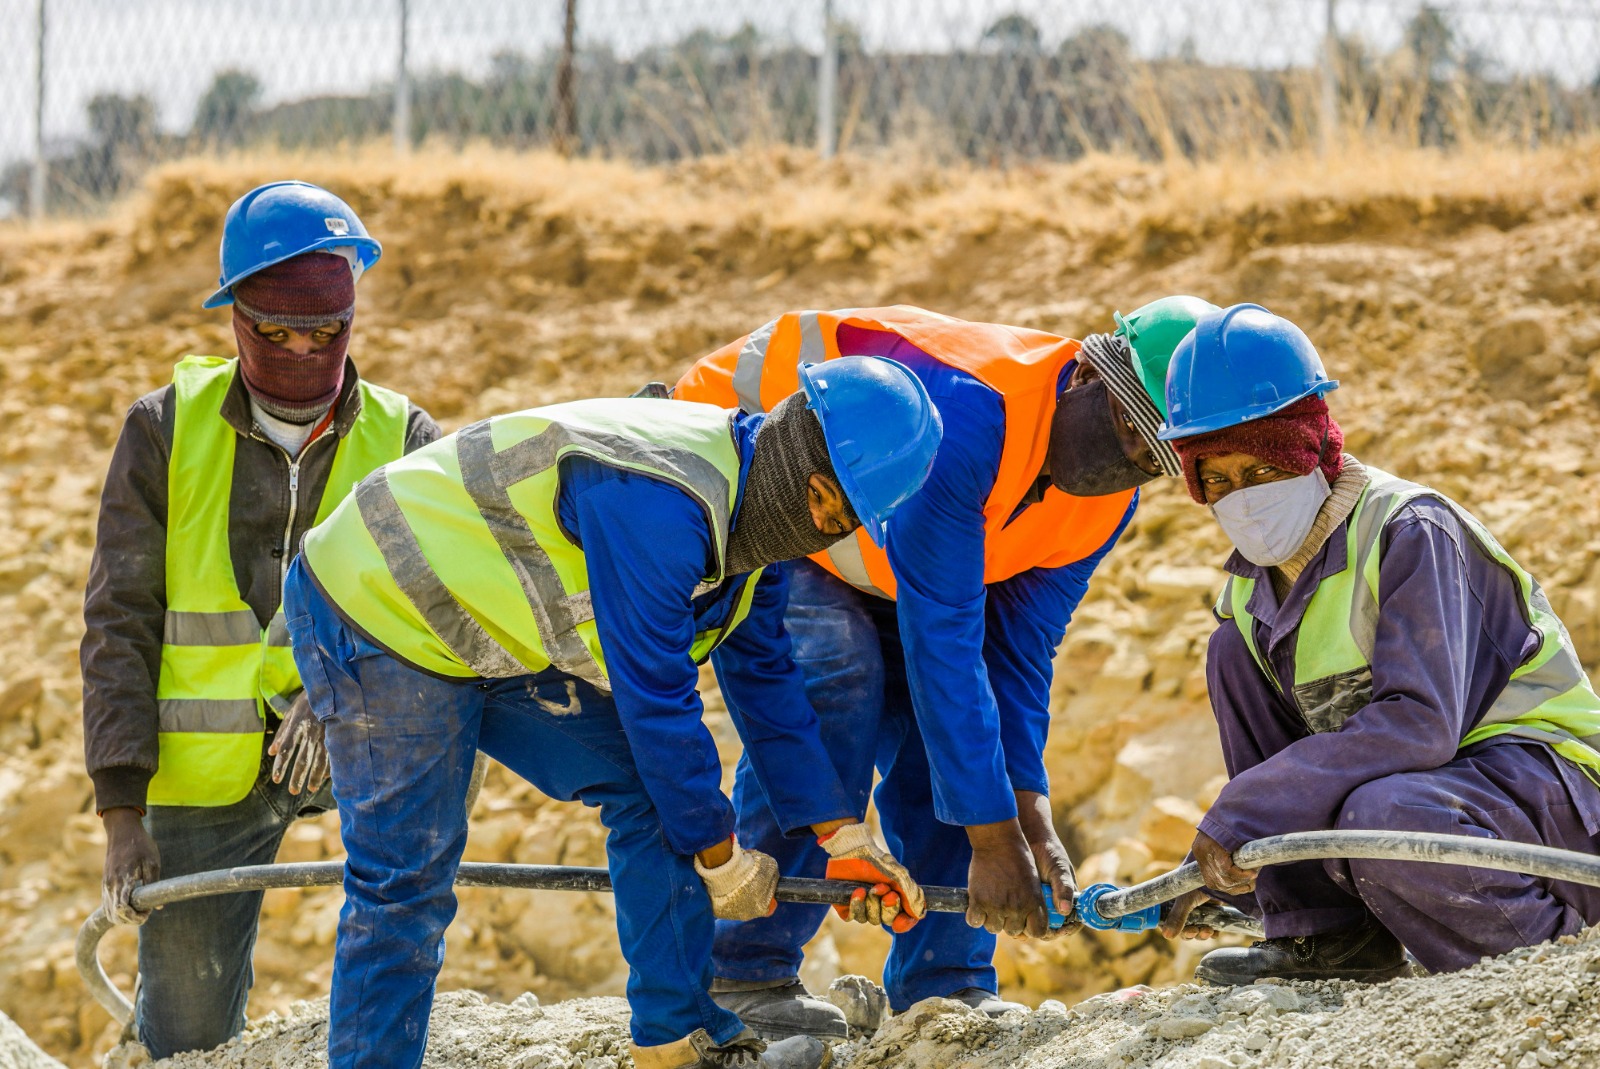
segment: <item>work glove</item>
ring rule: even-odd
[[[714,915],[718,918],[743,921],[769,916],[776,910],[775,892],[779,876],[777,861],[769,855],[758,851],[742,849],[734,840],[731,859],[722,865],[712,868],[702,865],[698,858],[693,859],[695,870],[704,882],[711,897]]]
[[[925,911],[925,897],[920,887],[901,863],[875,840],[866,824],[851,824],[819,837],[818,842],[830,856],[826,871],[827,878],[872,884],[872,888],[861,888],[853,892],[849,905],[835,905],[835,912],[843,919],[859,923],[889,926],[893,932],[905,932],[915,925]]]
[[[314,794],[328,777],[329,760],[325,742],[324,727],[312,712],[306,692],[302,689],[282,721],[268,750],[275,758],[272,770],[272,782],[281,784],[287,772],[289,776],[289,790],[292,795],[299,795],[303,789]]]
[[[106,811],[103,817],[107,833],[107,848],[102,887],[102,908],[114,923],[140,925],[150,917],[150,911],[135,910],[130,901],[133,890],[160,879],[160,857],[157,845],[143,825],[137,810],[129,808],[117,808]]]

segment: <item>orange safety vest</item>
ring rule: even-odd
[[[1060,371],[1080,350],[1080,342],[1024,328],[964,321],[904,305],[880,308],[788,313],[701,359],[675,385],[673,397],[762,413],[799,389],[798,365],[840,357],[838,330],[844,324],[897,334],[934,359],[973,376],[1002,396],[1006,423],[997,478],[985,506],[985,584],[997,583],[1034,567],[1058,567],[1088,558],[1110,538],[1125,514],[1134,491],[1093,498],[1074,497],[1049,487],[1041,501],[1010,519],[1044,467]],[[893,600],[897,586],[886,554],[860,530],[811,559],[839,578],[867,592]]]

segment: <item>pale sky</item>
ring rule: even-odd
[[[84,133],[83,105],[96,92],[145,93],[156,99],[161,125],[172,132],[188,129],[196,101],[217,71],[234,66],[252,71],[264,85],[266,104],[320,93],[358,92],[392,77],[396,62],[399,0],[45,0],[48,12],[45,137],[56,140]],[[1169,54],[1190,40],[1202,60],[1269,67],[1310,63],[1319,48],[1327,0],[834,0],[835,17],[858,26],[870,50],[940,51],[973,45],[993,19],[1016,11],[1040,25],[1048,48],[1083,26],[1105,21],[1124,30],[1142,56]],[[1569,83],[1590,82],[1600,71],[1600,0],[1439,0],[1464,40],[1508,71],[1550,70]],[[578,0],[580,43],[609,45],[623,55],[675,39],[698,27],[726,33],[749,21],[767,34],[814,50],[820,45],[823,0]],[[534,54],[558,40],[563,0],[411,0],[410,68],[483,72],[492,53],[509,48]],[[39,0],[0,0],[0,164],[31,152],[34,125],[35,31]],[[1383,50],[1394,47],[1418,0],[1337,0],[1337,26]]]

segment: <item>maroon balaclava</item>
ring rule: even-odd
[[[356,281],[349,261],[339,254],[315,252],[299,255],[251,275],[232,286],[234,301],[233,326],[247,391],[267,413],[289,422],[306,423],[320,416],[340,393],[353,320]],[[257,324],[267,322],[306,332],[331,321],[342,321],[345,329],[325,347],[302,356],[274,344],[257,332]]]
[[[1247,454],[1299,475],[1309,475],[1319,464],[1329,485],[1335,482],[1342,469],[1344,436],[1337,422],[1332,420],[1326,403],[1320,396],[1309,396],[1269,416],[1171,442],[1180,458],[1189,493],[1196,502],[1204,504],[1206,499],[1200,482],[1198,466],[1201,459],[1239,453]]]

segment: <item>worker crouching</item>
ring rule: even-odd
[[[329,1048],[333,1069],[420,1066],[445,929],[456,910],[452,884],[467,837],[464,797],[479,748],[553,797],[597,806],[605,826],[621,947],[628,964],[634,1062],[643,1069],[766,1065],[759,1040],[710,997],[713,918],[748,919],[771,913],[778,872],[772,857],[737,845],[715,745],[701,718],[696,666],[716,647],[737,649],[748,668],[722,680],[751,713],[740,724],[765,790],[787,834],[815,833],[843,869],[882,888],[873,896],[878,916],[921,915],[921,890],[873,839],[833,773],[781,622],[786,593],[782,573],[763,566],[827,547],[862,524],[880,538],[884,519],[923,483],[940,437],[939,415],[914,376],[893,361],[862,359],[808,371],[798,392],[765,417],[670,400],[600,399],[533,409],[475,423],[366,479],[347,502],[309,536],[288,577],[285,596],[295,654],[326,735],[347,860],[332,991]],[[785,1065],[819,1064],[823,1046],[809,1037],[794,1041],[817,1056]]]
[[[1422,832],[1502,839],[1592,853],[1600,849],[1599,703],[1569,638],[1539,586],[1472,513],[1427,487],[1396,477],[1342,453],[1342,435],[1322,396],[1335,388],[1309,339],[1291,323],[1250,304],[1203,318],[1174,355],[1167,383],[1168,427],[1194,499],[1209,506],[1234,545],[1208,651],[1208,682],[1230,779],[1197,831],[1192,851],[1212,892],[1263,916],[1266,939],[1252,947],[1215,950],[1198,965],[1198,979],[1236,985],[1263,978],[1383,980],[1403,973],[1407,949],[1430,971],[1458,970],[1484,957],[1572,933],[1600,919],[1600,890],[1520,874],[1418,862],[1344,859],[1240,870],[1229,853],[1263,836],[1330,829]],[[1175,935],[1202,891],[1177,902],[1164,928]]]

